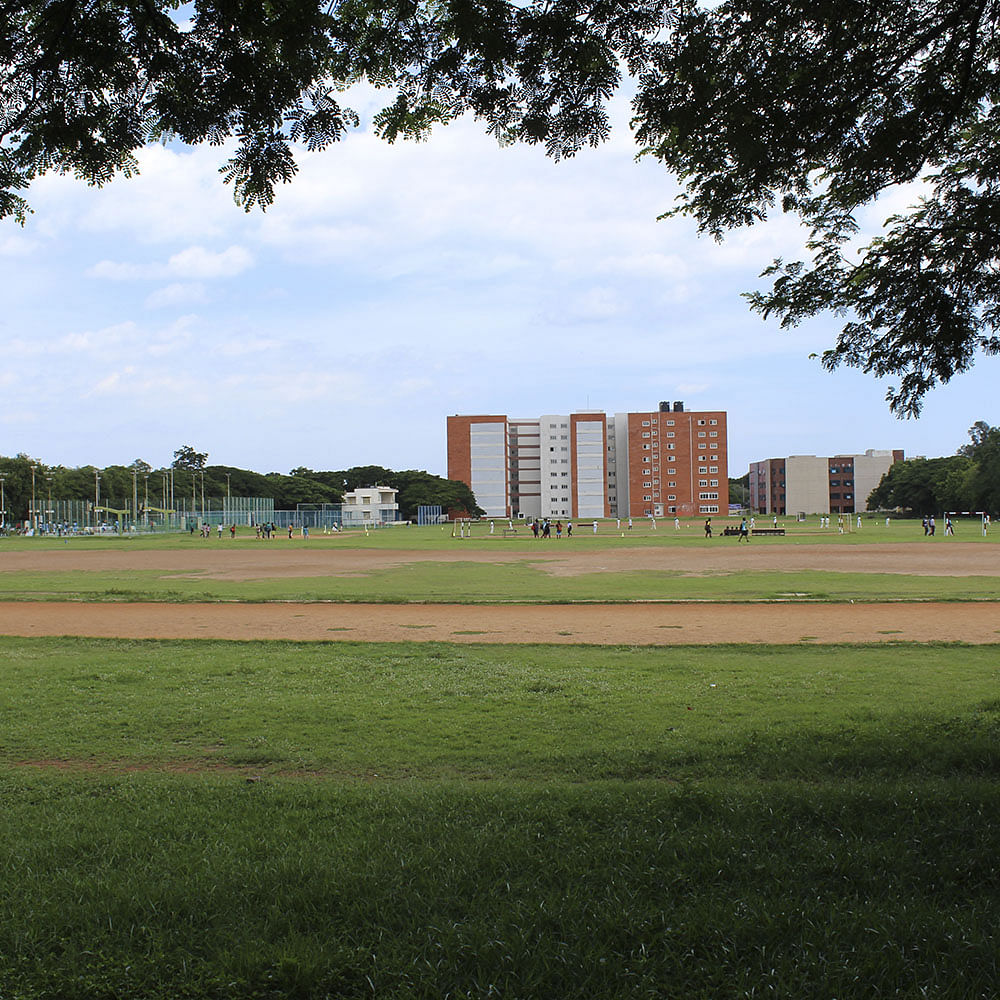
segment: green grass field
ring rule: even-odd
[[[368,531],[352,529],[326,535],[314,528],[307,542],[296,535],[292,543],[328,547],[418,550],[455,549],[518,551],[533,552],[539,547],[553,547],[564,544],[600,549],[639,546],[704,546],[703,519],[683,520],[680,532],[674,529],[672,519],[658,520],[655,531],[646,519],[635,519],[633,531],[629,532],[625,521],[619,529],[615,519],[600,520],[598,535],[593,534],[588,522],[575,524],[573,538],[535,540],[526,525],[515,522],[517,535],[505,538],[502,532],[509,522],[495,519],[495,533],[490,536],[488,519],[473,523],[471,537],[457,538],[451,525],[423,527],[399,525]],[[863,517],[861,530],[853,526],[840,535],[835,518],[832,527],[822,529],[816,516],[799,523],[793,518],[779,518],[779,526],[786,530],[786,537],[754,537],[753,544],[762,546],[812,544],[854,545],[881,542],[927,544],[949,544],[955,541],[997,544],[1000,540],[1000,531],[983,537],[979,521],[955,518],[956,537],[946,538],[941,527],[934,539],[924,539],[919,520],[893,518],[887,527],[884,518]],[[208,539],[189,533],[85,536],[24,538],[16,536],[0,537],[0,552],[65,548],[102,549],[110,545],[139,549],[167,549],[229,546],[248,547],[288,544],[287,532],[281,531],[268,542],[257,538],[253,529],[240,527],[234,540],[213,536]],[[726,545],[736,542],[719,536],[726,525],[738,526],[739,518],[713,517],[715,534],[710,544]],[[771,527],[771,520],[765,517],[760,519],[757,527]]]
[[[0,997],[4,1000],[248,1000],[252,998],[677,998],[818,997],[991,998],[1000,991],[995,929],[1000,918],[1000,647],[959,645],[636,647],[0,639]],[[174,600],[501,600],[764,599],[791,591],[815,599],[996,599],[997,578],[864,574],[739,572],[699,577],[644,571],[551,577],[530,563],[541,542],[484,536],[459,541],[436,529],[397,529],[309,539],[318,548],[519,551],[516,563],[424,563],[352,577],[216,580],[203,574],[2,572],[4,552],[132,547],[167,550],[269,544],[175,536],[129,539],[0,539],[0,599]],[[848,546],[877,540],[931,544],[912,523],[868,524],[850,536],[795,526],[788,537],[752,544]],[[609,530],[572,541],[595,550],[704,546],[699,524],[677,534],[662,521],[655,537],[644,523],[624,539]]]
[[[161,601],[165,602],[218,601],[326,601],[360,603],[559,603],[577,601],[610,603],[640,600],[754,602],[783,600],[841,602],[853,600],[958,601],[995,600],[1000,592],[1000,577],[946,577],[806,571],[782,573],[739,570],[694,576],[676,571],[648,571],[554,576],[527,560],[522,563],[419,563],[360,575],[229,580],[215,578],[208,572],[180,574],[159,571],[35,573],[0,573],[0,600]]]
[[[1000,560],[996,576],[934,576],[900,573],[808,571],[761,571],[741,568],[742,553],[732,538],[705,539],[698,524],[688,522],[679,533],[664,521],[656,532],[638,521],[633,533],[615,531],[613,521],[603,523],[597,536],[585,531],[570,540],[540,542],[523,533],[508,539],[489,534],[487,525],[480,522],[472,539],[451,538],[450,529],[402,527],[300,538],[259,541],[245,528],[235,541],[178,534],[158,536],[0,540],[0,600],[169,601],[320,601],[355,602],[556,603],[570,601],[624,602],[637,600],[764,601],[793,599],[819,601],[906,600],[970,601],[995,599],[1000,590]],[[205,566],[178,573],[158,569],[84,572],[4,570],[4,552],[124,551],[185,552],[214,558],[227,552],[260,552],[264,557],[254,579],[228,579]],[[666,569],[553,575],[535,557],[541,554],[686,550],[731,551],[731,566],[705,573]],[[787,538],[755,538],[752,546],[777,551],[807,544],[828,546],[832,552],[865,543],[905,543],[914,547],[955,545],[955,538],[924,539],[918,522],[877,520],[850,534],[789,522]],[[462,553],[475,553],[479,561],[422,561],[396,567],[338,575],[337,553],[388,550],[446,554],[449,560]],[[267,576],[266,557],[304,551],[329,555],[329,572],[321,576]],[[994,546],[1000,535],[983,538],[970,523],[959,526],[958,540]],[[502,553],[505,561],[482,561],[482,553]]]
[[[0,832],[0,996],[16,998],[489,997],[993,996],[998,980],[994,930],[1000,913],[999,648],[958,646],[637,648],[185,642],[3,639],[0,684]]]

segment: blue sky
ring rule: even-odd
[[[66,177],[43,177],[28,192],[34,212],[25,227],[0,222],[0,270],[5,308],[0,319],[0,455],[25,452],[49,464],[168,463],[181,444],[209,453],[209,462],[284,473],[297,466],[331,470],[365,463],[446,473],[446,416],[453,413],[505,413],[516,417],[594,408],[612,412],[652,408],[662,399],[729,412],[730,475],[742,475],[750,461],[789,454],[827,454],[902,447],[909,456],[951,454],[963,443],[974,420],[998,423],[993,402],[1000,360],[981,358],[973,372],[928,395],[921,419],[900,421],[888,413],[884,385],[858,372],[825,373],[811,355],[833,345],[838,324],[828,317],[787,333],[750,313],[739,293],[758,286],[757,274],[775,257],[799,258],[802,234],[789,218],[733,235],[722,245],[700,238],[686,220],[656,221],[678,193],[674,179],[652,161],[638,162],[621,107],[611,143],[556,165],[530,147],[499,148],[473,120],[440,129],[428,143],[386,145],[366,130],[374,104],[369,94],[358,94],[363,127],[326,153],[299,155],[300,174],[266,213],[244,214],[217,173],[226,151],[156,146],[143,151],[141,176],[94,190]],[[891,199],[869,211],[873,228],[896,207]]]

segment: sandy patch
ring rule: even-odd
[[[554,605],[538,606],[275,604],[108,604],[0,602],[0,634],[15,636],[65,635],[132,638],[345,641],[419,641],[633,645],[675,645],[725,643],[861,643],[901,641],[950,641],[980,644],[1000,642],[1000,603],[718,605],[708,604]]]

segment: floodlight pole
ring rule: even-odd
[[[0,475],[0,531],[4,531],[6,524],[6,517],[5,498],[4,487],[6,475]]]
[[[37,516],[36,503],[35,480],[35,475],[37,466],[33,464],[31,467],[32,479],[32,490],[31,513],[30,519],[32,528],[32,535],[37,534]]]
[[[100,497],[99,483],[100,479],[99,470],[95,469],[95,493],[94,516],[94,522],[95,532],[99,525],[99,510],[98,512]]]
[[[52,522],[52,516],[54,512],[52,508],[52,485],[53,477],[50,475],[47,476],[48,492],[48,498],[46,514],[46,520],[47,528]]]

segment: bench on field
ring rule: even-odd
[[[775,528],[756,528],[752,530],[752,534],[755,535],[784,536],[786,532],[784,528]]]
[[[518,533],[517,529],[507,528],[509,529],[503,529],[502,533],[504,538],[511,536],[516,536]]]

